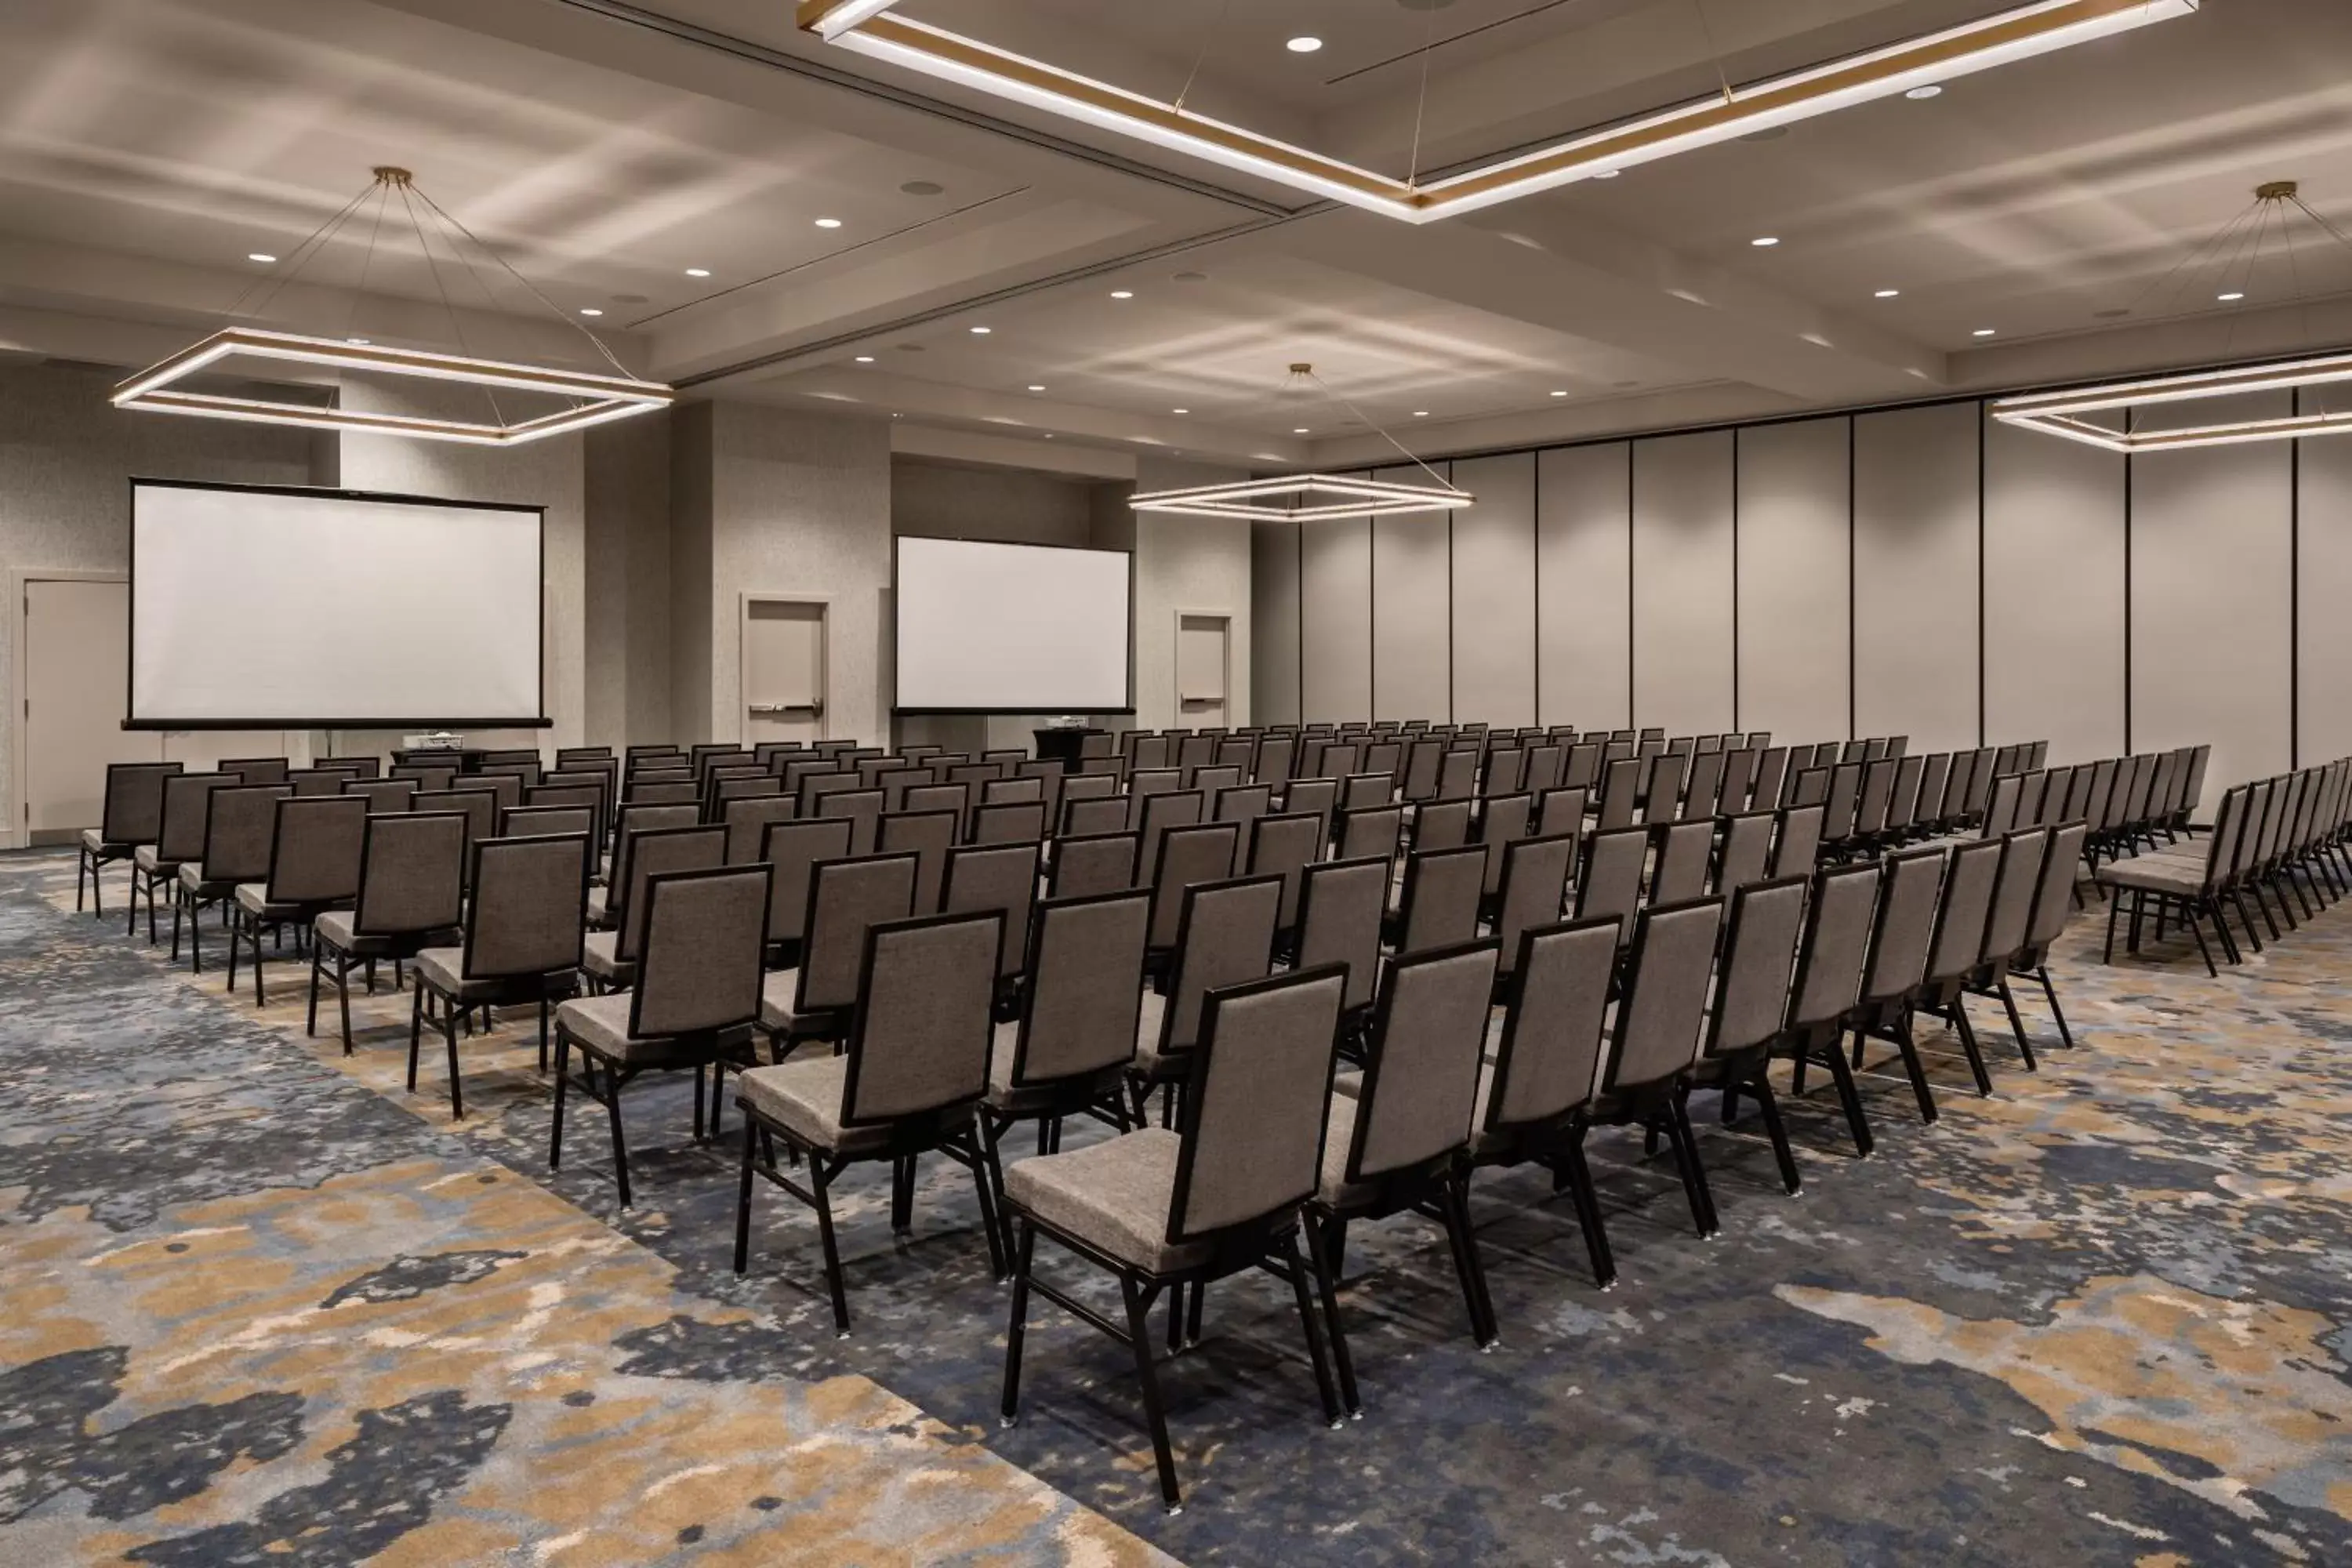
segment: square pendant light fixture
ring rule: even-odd
[[[384,347],[344,340],[240,327],[222,330],[117,385],[110,398],[116,407],[339,430],[365,431],[489,446],[512,446],[667,406],[675,395],[664,384],[478,358]],[[179,390],[174,384],[233,356],[289,361],[335,369],[589,400],[572,407],[531,419],[492,423],[379,413]]]
[[[2254,392],[2289,390],[2352,380],[2352,354],[2339,353],[2280,363],[2108,384],[2068,391],[2022,395],[1997,400],[1990,408],[1994,417],[2011,424],[2124,453],[2177,449],[2352,433],[2352,410],[2254,419],[2241,419],[2157,429],[2131,429],[2085,416],[2154,404],[2184,403]]]
[[[1264,479],[1138,494],[1129,500],[1132,510],[1266,521],[1291,522],[1465,508],[1475,503],[1474,495],[1454,488],[1425,488],[1357,478],[1314,474]],[[1318,502],[1311,499],[1318,495],[1340,499]]]
[[[1460,214],[1879,99],[1902,95],[1966,75],[2198,11],[2202,0],[2038,0],[1966,24],[1769,79],[1424,183],[1393,178],[939,27],[892,14],[893,0],[800,0],[797,25],[823,39],[932,77],[1202,158],[1299,190],[1416,224]]]

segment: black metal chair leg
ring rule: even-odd
[[[625,1079],[618,1067],[608,1067],[603,1073],[603,1097],[607,1111],[614,1153],[619,1200],[624,1209],[632,1205],[632,1194],[628,1170],[625,1143],[619,1101]]]
[[[1326,1425],[1336,1427],[1341,1424],[1342,1413],[1312,1294],[1308,1265],[1301,1253],[1297,1231],[1285,1232],[1281,1242],[1287,1278],[1293,1288],[1294,1300],[1307,1345]],[[1205,1289],[1206,1280],[1195,1280],[1192,1289],[1195,1301]]]
[[[1584,1128],[1580,1125],[1573,1130],[1560,1154],[1560,1173],[1564,1174],[1599,1287],[1605,1289],[1614,1284],[1617,1275],[1595,1189],[1583,1149]]]
[[[734,1272],[740,1276],[747,1272],[755,1170],[754,1160],[759,1129],[748,1112],[744,1119],[745,1126],[736,1219],[733,1263]]]
[[[453,1119],[462,1120],[464,1113],[456,1024],[457,1009],[451,1008],[444,1012],[444,1032]]]
[[[2004,1007],[2025,1065],[2029,1070],[2038,1071],[2038,1062],[2029,1037],[2015,1004],[2006,975],[2001,975],[1995,982],[1997,994]]]
[[[2046,962],[2034,973],[2045,995],[2064,1047],[2071,1050],[2075,1044],[2057,996]]]
[[[2209,973],[2209,977],[2218,977],[2218,972],[2200,922],[2192,910],[2188,923]],[[2218,923],[2220,918],[2217,911],[2215,918]]]
[[[560,1169],[568,1082],[569,1039],[559,1029],[555,1043],[553,1095],[549,1162],[551,1171]],[[423,986],[419,984],[417,994],[421,999]]]
[[[1794,1196],[1801,1191],[1801,1179],[1768,1075],[1760,1071],[1749,1087],[1758,1102],[1787,1193]]]
[[[1310,1215],[1307,1219],[1308,1253],[1329,1336],[1341,1398],[1349,1415],[1360,1418],[1362,1409],[1355,1372],[1338,1302],[1335,1272],[1328,1259],[1323,1223]]]
[[[1013,1262],[1013,1289],[1007,1335],[1005,1369],[1000,1405],[1001,1421],[1008,1427],[1017,1422],[1021,1368],[1025,1333],[1025,1321],[1035,1237],[1034,1226],[1024,1219],[1019,1225]]]
[[[1156,1369],[1153,1360],[1148,1318],[1150,1309],[1159,1292],[1157,1288],[1145,1289],[1131,1277],[1122,1274],[1120,1280],[1129,1327],[1129,1337],[1138,1372],[1165,1507],[1171,1515],[1181,1510],[1181,1501]]]
[[[1874,1141],[1853,1075],[1836,1042],[1832,1042],[1823,1059],[1830,1068],[1859,1157],[1868,1157],[1874,1150]]]
[[[1669,1102],[1667,1126],[1698,1233],[1703,1238],[1717,1235],[1720,1229],[1705,1172],[1698,1158],[1695,1134],[1687,1112],[1685,1093],[1678,1090]]]
[[[322,952],[313,951],[310,960],[305,1030],[306,1037],[315,1037],[320,978],[320,965],[323,955]]]
[[[825,1274],[838,1338],[846,1338],[852,1330],[829,1195],[829,1177],[824,1154],[812,1150],[808,1162],[818,1219]]]
[[[1964,997],[1954,996],[1949,1016],[1969,1065],[1980,1097],[1990,1097],[1992,1092],[1992,1082],[1979,1046],[1968,1016]]]
[[[1938,1120],[1939,1112],[1916,1045],[1907,1011],[1897,1020],[1894,1031],[1897,1047],[1908,1079],[1913,1089],[1923,1123],[1932,1124]]]

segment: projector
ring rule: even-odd
[[[463,747],[464,736],[445,730],[420,734],[404,736],[404,748],[409,750],[457,750]]]

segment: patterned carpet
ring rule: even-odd
[[[1492,1354],[1471,1345],[1440,1236],[1410,1217],[1352,1230],[1347,1304],[1368,1415],[1326,1430],[1285,1289],[1240,1279],[1212,1293],[1205,1342],[1164,1372],[1189,1508],[1162,1515],[1125,1350],[1041,1304],[1034,1308],[1019,1427],[994,1420],[1008,1296],[990,1281],[968,1175],[927,1163],[910,1239],[891,1237],[883,1169],[856,1167],[836,1191],[856,1334],[832,1336],[810,1214],[763,1189],[748,1278],[730,1268],[735,1145],[693,1143],[688,1084],[640,1081],[626,1099],[637,1207],[617,1208],[602,1113],[573,1120],[562,1173],[547,1172],[548,1091],[525,1019],[463,1045],[468,1116],[453,1124],[438,1054],[405,1092],[406,998],[355,998],[359,1050],[303,1037],[299,964],[273,965],[268,1005],[220,997],[216,929],[202,980],[72,905],[69,858],[0,858],[0,1562],[528,1563],[1266,1563],[2188,1564],[2352,1562],[2351,910],[2334,911],[2215,982],[2178,942],[2103,969],[2094,916],[2080,918],[2055,965],[2080,1047],[2066,1053],[2035,1004],[2039,1075],[1995,1043],[1996,1097],[1978,1100],[1948,1038],[1928,1038],[1946,1117],[1923,1129],[1899,1072],[1866,1075],[1880,1152],[1856,1162],[1825,1089],[1790,1110],[1807,1187],[1783,1196],[1763,1142],[1696,1106],[1725,1235],[1696,1239],[1669,1161],[1644,1162],[1637,1135],[1597,1134],[1594,1160],[1624,1280],[1595,1291],[1569,1208],[1534,1174],[1482,1176],[1473,1203],[1505,1336]],[[1094,1289],[1087,1274],[1041,1247],[1042,1269]]]

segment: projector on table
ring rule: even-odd
[[[460,750],[464,744],[464,736],[446,731],[438,731],[419,734],[404,736],[404,748],[409,750]]]

